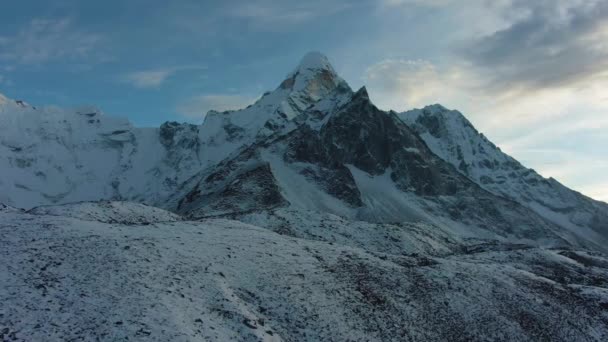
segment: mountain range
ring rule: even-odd
[[[241,340],[605,340],[608,331],[608,206],[530,170],[495,146],[460,113],[437,104],[400,113],[381,110],[372,103],[365,87],[353,91],[321,53],[309,53],[274,91],[268,92],[247,108],[224,112],[210,111],[201,125],[167,122],[157,128],[136,128],[126,120],[107,116],[95,107],[67,109],[34,106],[0,96],[0,217],[6,257],[1,263],[9,286],[1,294],[0,325],[8,326],[2,335],[21,334],[25,339],[138,336],[158,340],[236,339]],[[53,328],[49,312],[71,316],[80,309],[79,317]],[[99,323],[101,315],[116,316],[116,322]],[[136,295],[118,288],[127,285],[142,292]],[[151,303],[164,310],[142,309]],[[25,296],[9,287],[28,289]],[[105,293],[103,287],[115,289],[116,293]],[[117,301],[127,295],[126,305]]]

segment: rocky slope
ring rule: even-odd
[[[224,219],[130,225],[120,223],[129,217],[116,216],[116,224],[40,214],[1,211],[0,216],[0,280],[0,337],[4,340],[100,340],[193,341],[215,340],[260,341],[434,341],[505,340],[600,341],[608,339],[608,259],[600,255],[563,249],[539,249],[528,246],[491,242],[464,244],[450,235],[438,234],[424,225],[377,225],[345,221],[337,217],[315,218],[328,225],[323,234],[337,234],[334,243],[304,237],[305,225],[299,225],[301,237],[278,234],[262,227]],[[140,206],[142,218],[149,214],[145,207]],[[385,242],[378,239],[389,234]],[[283,211],[282,218],[292,214]]]

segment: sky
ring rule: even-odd
[[[201,123],[207,110],[239,109],[255,101],[263,92],[274,89],[308,51],[319,51],[328,56],[335,69],[355,89],[366,85],[373,102],[380,108],[401,111],[436,103],[461,111],[477,128],[508,153],[546,177],[552,177],[593,198],[608,201],[608,21],[608,0],[282,0],[165,1],[155,0],[57,1],[21,0],[4,4],[0,16],[0,94],[37,105],[51,104],[68,107],[93,103],[109,115],[128,117],[136,126],[157,126],[166,121]]]

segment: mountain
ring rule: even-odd
[[[426,222],[440,226],[444,225],[469,237],[488,237],[540,243],[553,246],[566,244],[591,245],[592,241],[582,242],[568,232],[557,230],[552,224],[524,207],[487,192],[454,170],[452,166],[434,155],[419,137],[394,115],[377,109],[370,101],[364,88],[351,95],[346,103],[325,114],[313,106],[296,119],[301,124],[261,140],[196,177],[200,179],[177,203],[172,209],[191,218],[214,217],[229,214],[233,216],[263,209],[287,208],[330,213],[348,218],[373,222]]]
[[[273,92],[268,92],[246,109],[222,112],[210,111],[201,126],[168,122],[157,128],[135,128],[126,120],[106,116],[96,108],[61,109],[52,107],[36,108],[22,101],[3,100],[0,106],[0,170],[4,176],[0,185],[0,201],[13,206],[27,208],[44,205],[96,200],[135,201],[175,211],[192,218],[245,214],[252,211],[288,208],[335,214],[348,218],[378,223],[393,222],[424,222],[443,227],[469,238],[491,238],[550,246],[568,245],[603,250],[607,248],[608,224],[606,205],[589,199],[535,173],[504,154],[477,131],[461,114],[451,112],[438,105],[399,114],[379,110],[371,102],[364,87],[354,93],[322,54],[310,52]]]
[[[552,178],[546,179],[531,169],[525,167],[502,151],[474,128],[472,124],[458,111],[449,110],[440,105],[433,105],[420,109],[416,109],[398,114],[401,119],[416,131],[434,153],[454,166],[459,172],[494,194],[513,200],[529,208],[553,223],[603,245],[608,245],[608,204],[594,200],[568,188]]]
[[[136,128],[124,119],[108,117],[96,108],[59,109],[0,98],[0,230],[5,258],[0,258],[0,279],[11,279],[7,287],[0,290],[2,338],[43,339],[104,339],[143,338],[149,340],[480,340],[604,340],[608,335],[608,275],[606,206],[530,171],[495,147],[460,114],[437,105],[402,113],[377,109],[364,87],[354,92],[320,53],[309,53],[278,87],[244,109],[222,112],[210,111],[201,125],[166,122],[158,128]]]
[[[26,208],[42,205],[101,199],[122,199],[159,205],[183,183],[201,169],[214,165],[235,151],[287,124],[305,108],[323,99],[327,93],[337,88],[349,93],[350,88],[335,72],[325,57],[317,53],[311,53],[303,58],[302,62],[281,84],[275,91],[267,93],[246,109],[221,113],[210,111],[201,126],[168,122],[157,128],[135,128],[126,120],[106,116],[97,108],[79,108],[66,110],[54,107],[35,108],[22,101],[3,100],[0,104],[0,173],[4,176],[0,183],[0,202]]]

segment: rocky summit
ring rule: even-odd
[[[234,111],[210,111],[201,125],[168,122],[157,128],[138,128],[124,120],[105,115],[95,107],[68,109],[34,106],[0,96],[0,339],[31,341],[77,340],[218,341],[606,341],[608,332],[608,204],[591,199],[535,172],[501,151],[460,113],[437,104],[401,113],[380,110],[372,103],[365,88],[354,91],[336,72],[324,55],[308,53],[277,87],[246,108]]]

